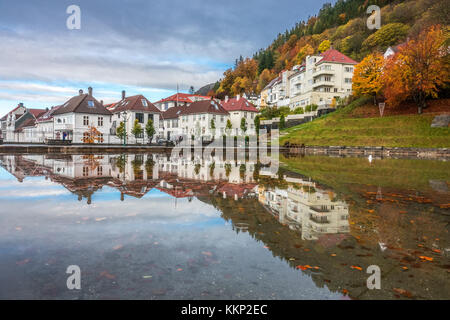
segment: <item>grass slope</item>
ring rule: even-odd
[[[403,115],[372,118],[356,118],[352,117],[352,112],[357,108],[361,108],[370,101],[366,98],[360,98],[346,107],[326,116],[320,118],[308,123],[289,128],[283,131],[280,140],[280,146],[289,141],[290,143],[321,146],[331,146],[335,145],[346,146],[374,146],[397,147],[414,147],[435,148],[450,147],[450,128],[431,128],[431,123],[434,116],[425,114],[421,115]]]

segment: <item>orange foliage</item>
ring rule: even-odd
[[[399,49],[399,52],[386,63],[386,72],[384,73],[385,95],[388,105],[397,106],[408,98],[413,98],[419,108],[419,113],[422,113],[422,108],[426,107],[426,97],[437,97],[438,89],[448,83],[450,72],[448,58],[449,49],[445,44],[447,38],[440,26],[433,26],[420,34],[417,40],[411,40]]]

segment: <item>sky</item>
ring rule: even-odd
[[[235,59],[241,55],[250,56],[260,48],[268,47],[277,34],[293,27],[295,23],[316,14],[326,0],[280,0],[276,1],[258,0],[230,0],[224,1],[188,0],[127,0],[69,0],[0,0],[0,115],[6,114],[21,101],[29,108],[44,108],[62,104],[81,89],[85,90],[91,85],[95,98],[109,104],[120,100],[122,90],[126,90],[127,95],[142,94],[153,102],[175,93],[178,85],[181,92],[186,92],[191,85],[196,89],[220,79],[227,68],[233,66]],[[71,5],[78,5],[81,12],[80,29],[69,30],[65,24],[71,14],[65,11]]]

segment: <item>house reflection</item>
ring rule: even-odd
[[[79,201],[86,199],[86,203],[91,204],[93,194],[106,186],[119,190],[121,202],[125,200],[125,196],[141,198],[154,189],[161,191],[176,199],[185,197],[190,201],[195,197],[199,198],[218,197],[238,202],[244,199],[258,202],[268,212],[277,218],[280,223],[299,233],[304,240],[320,240],[322,235],[344,234],[349,232],[349,209],[345,201],[339,199],[333,191],[325,189],[309,179],[287,172],[280,176],[265,172],[258,163],[247,161],[227,161],[218,157],[211,157],[207,160],[200,160],[180,158],[173,159],[166,154],[114,154],[92,155],[8,155],[0,156],[0,164],[21,182],[28,176],[42,176],[65,187],[69,191],[77,195]]]

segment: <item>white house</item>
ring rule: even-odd
[[[258,111],[255,106],[246,99],[239,95],[234,98],[229,99],[227,96],[222,103],[223,108],[228,111],[230,120],[232,125],[232,134],[237,136],[242,135],[255,135],[256,133],[254,121]],[[241,123],[242,119],[245,119],[247,126],[247,132],[242,131],[241,127]]]
[[[188,107],[187,107],[180,113],[178,124],[181,128],[182,135],[198,137],[202,136],[206,139],[217,138],[225,134],[226,134],[226,126],[229,114],[220,103],[212,99],[208,100],[204,100],[195,102]],[[213,122],[215,128],[212,127]]]
[[[99,131],[98,140],[94,143],[109,143],[110,135],[110,130],[112,119],[112,113],[104,106],[93,97],[92,88],[89,88],[89,93],[85,95],[81,89],[78,95],[71,98],[57,109],[53,114],[54,124],[55,139],[59,139],[72,140],[73,143],[84,143],[84,139],[89,138],[89,132],[94,128]]]
[[[165,98],[160,100],[154,103],[155,106],[161,111],[166,111],[173,107],[180,106],[188,106],[197,101],[210,100],[210,97],[191,94],[182,93],[178,93]]]
[[[26,108],[23,103],[19,103],[19,105],[6,115],[0,119],[1,127],[1,136],[4,142],[15,143],[30,142],[34,141],[27,141],[27,133],[29,129],[34,127],[37,119],[48,110],[42,109],[34,109]],[[25,127],[28,129],[24,131]]]
[[[161,111],[146,98],[142,95],[138,95],[126,97],[126,92],[122,90],[122,99],[118,102],[108,106],[108,110],[113,113],[111,128],[112,142],[117,144],[118,137],[115,136],[117,128],[121,122],[125,123],[127,135],[127,143],[148,142],[149,138],[145,132],[145,128],[149,120],[152,120],[155,131],[153,138],[155,138],[161,134],[160,125],[160,119]],[[134,126],[135,120],[137,120],[143,130],[143,134],[137,138],[131,133]]]

